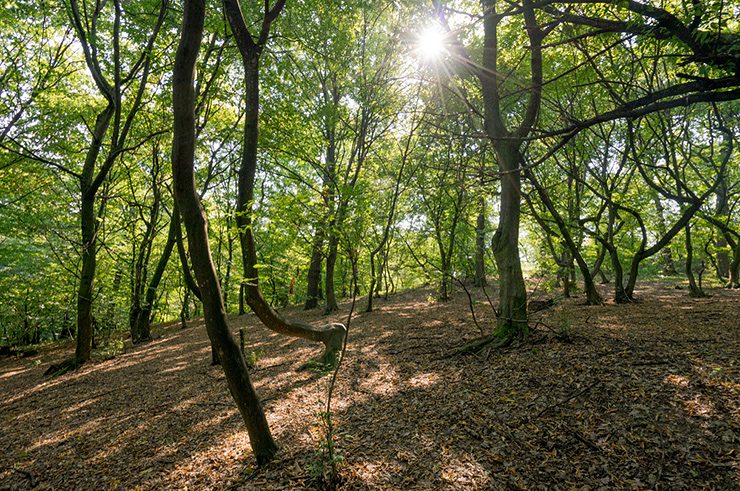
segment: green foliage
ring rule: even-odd
[[[450,51],[435,65],[419,63],[414,54],[415,29],[429,22],[427,6],[370,1],[289,3],[276,23],[262,66],[258,170],[253,219],[262,292],[276,309],[304,302],[313,238],[320,232],[339,240],[335,279],[338,296],[351,294],[348,250],[357,255],[361,289],[370,283],[369,253],[382,241],[392,203],[397,200],[387,242],[377,258],[383,290],[391,291],[473,277],[477,213],[486,210],[486,271],[495,271],[490,249],[502,177],[496,173],[496,150],[484,136],[485,99],[479,82]],[[692,29],[688,41],[625,2],[569,5],[571,17],[558,18],[552,9],[536,10],[538,24],[552,26],[544,41],[542,97],[534,139],[526,143],[525,160],[548,193],[590,268],[603,251],[600,239],[611,241],[625,271],[639,252],[654,245],[679,220],[691,197],[709,193],[694,220],[695,260],[712,272],[718,255],[733,253],[733,246],[718,244],[719,229],[701,218],[716,217],[732,231],[740,230],[737,212],[738,150],[719,128],[737,136],[740,107],[736,101],[652,111],[630,119],[610,118],[578,133],[560,148],[561,130],[665,89],[698,80],[729,80],[736,69],[738,22],[727,2],[713,1],[662,6]],[[87,70],[66,9],[20,0],[3,2],[0,107],[0,271],[2,344],[20,344],[55,339],[73,329],[81,247],[79,235],[80,175],[95,118],[105,103]],[[150,52],[150,84],[144,88],[142,111],[132,122],[127,144],[98,193],[98,259],[93,312],[100,337],[128,328],[131,300],[144,298],[146,285],[163,250],[173,206],[170,190],[171,66],[180,21],[178,9],[169,8],[161,34]],[[198,94],[196,180],[208,218],[212,254],[230,313],[235,311],[244,269],[234,217],[243,115],[241,64],[216,2],[211,7],[196,79]],[[500,114],[510,128],[523,121],[529,95],[532,55],[521,11],[502,11],[497,31]],[[521,240],[525,270],[551,289],[568,251],[552,215],[526,178],[521,192],[532,200],[523,217]],[[125,72],[138,64],[160,5],[154,0],[123,1],[121,69]],[[172,255],[154,298],[154,318],[158,321],[178,318],[185,288],[177,255]],[[475,66],[484,54],[477,1],[454,4],[472,16],[447,12],[454,33]],[[101,55],[101,70],[112,80],[112,3],[107,3],[93,43]],[[723,154],[732,152],[724,173],[726,206],[721,210],[719,189],[711,193]],[[640,261],[639,275],[658,275],[663,271],[661,252]],[[131,108],[136,80],[126,80],[122,115]],[[683,246],[676,238],[666,245],[676,263],[682,264]],[[612,22],[620,29],[593,32],[594,19]],[[601,270],[613,277],[613,262],[607,254]],[[335,167],[327,165],[330,139],[334,143]],[[250,19],[263,4],[243,4]],[[110,128],[100,159],[110,152]],[[152,212],[157,192],[160,209]]]
[[[107,360],[115,358],[120,355],[124,353],[124,343],[123,339],[117,338],[111,338],[106,340],[98,350],[97,353],[103,360]]]

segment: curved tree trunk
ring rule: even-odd
[[[244,268],[245,281],[244,292],[245,299],[254,312],[266,327],[281,334],[323,343],[325,347],[324,354],[314,363],[324,365],[331,365],[335,364],[343,343],[346,330],[342,324],[329,324],[318,328],[303,322],[286,320],[275,311],[263,297],[259,287],[259,273],[256,267],[257,257],[252,225],[252,204],[254,200],[254,185],[257,166],[259,103],[259,68],[260,54],[267,39],[270,24],[277,16],[285,3],[279,0],[266,15],[262,33],[256,43],[247,29],[238,0],[225,0],[224,7],[243,59],[245,79],[245,121],[243,133],[243,151],[238,176],[238,187],[237,202],[235,211]]]
[[[195,111],[194,70],[202,37],[205,12],[205,0],[186,0],[184,6],[183,26],[174,66],[173,87],[174,131],[173,137],[172,160],[175,195],[187,230],[194,271],[202,297],[207,331],[213,346],[218,350],[229,388],[248,430],[251,443],[258,465],[270,461],[278,450],[272,437],[261,405],[250,379],[246,363],[236,341],[233,337],[227,323],[218,280],[209,247],[206,218],[195,189],[194,166],[195,138]]]
[[[572,260],[575,260],[583,277],[584,283],[584,289],[586,293],[588,305],[599,305],[603,303],[601,296],[598,292],[593,281],[593,276],[587,264],[580,253],[579,247],[574,241],[565,221],[560,214],[544,188],[531,170],[526,170],[526,176],[535,188],[542,202],[545,206],[556,223],[570,254],[567,267],[572,265]],[[564,272],[564,276],[570,274],[569,268]],[[566,278],[566,288],[570,288],[569,282]]]
[[[664,207],[657,192],[653,190],[653,200],[655,204],[658,219],[657,224],[657,228],[658,232],[661,236],[665,235],[667,231],[667,227],[665,218]],[[661,251],[661,255],[663,264],[663,275],[675,276],[679,273],[676,270],[672,252],[669,246],[667,246]]]

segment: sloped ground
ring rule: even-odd
[[[738,372],[740,320],[740,291],[714,290],[710,299],[692,299],[670,285],[648,285],[638,292],[641,304],[586,307],[574,298],[534,317],[545,322],[525,344],[463,357],[448,355],[464,342],[479,335],[462,291],[450,303],[429,303],[429,291],[408,292],[377,303],[378,311],[353,317],[347,354],[335,391],[334,408],[338,450],[345,458],[339,468],[345,489],[739,489],[740,387]],[[320,350],[306,342],[275,336],[249,316],[233,321],[233,325],[248,325],[249,349],[260,355],[253,376],[281,451],[279,458],[264,469],[255,469],[245,430],[228,394],[220,367],[209,366],[210,350],[203,326],[161,328],[155,341],[54,379],[41,376],[49,365],[69,355],[70,347],[46,351],[33,358],[0,360],[0,489],[299,489],[319,486],[320,418],[329,377],[294,370]],[[480,325],[491,325],[490,307],[482,296],[474,305]],[[349,306],[343,304],[344,312],[329,319],[295,309],[289,312],[316,321],[343,321]]]

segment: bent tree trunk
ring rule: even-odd
[[[235,211],[244,268],[245,282],[244,292],[246,301],[265,326],[277,333],[323,343],[325,348],[323,356],[308,365],[334,365],[342,346],[346,330],[342,324],[333,323],[320,327],[315,327],[303,322],[286,320],[275,311],[263,297],[259,287],[259,274],[257,268],[257,256],[252,227],[252,205],[254,198],[254,185],[257,166],[257,156],[259,105],[259,69],[260,55],[268,37],[270,24],[279,14],[284,4],[279,0],[272,9],[266,11],[261,33],[256,43],[247,29],[238,0],[225,0],[224,7],[244,63],[245,83],[245,116],[242,157],[238,175],[238,187],[237,202]]]
[[[177,50],[173,74],[173,96],[174,124],[172,160],[175,196],[187,230],[194,271],[202,297],[207,331],[212,344],[218,351],[229,388],[247,428],[251,443],[258,465],[270,461],[278,450],[272,437],[261,405],[250,379],[248,370],[241,351],[228,326],[219,283],[209,247],[206,218],[195,189],[194,166],[195,138],[195,102],[194,79],[195,64],[202,38],[205,13],[205,0],[186,0],[184,5],[183,24],[180,43]]]
[[[555,221],[572,259],[576,261],[584,280],[584,289],[586,293],[588,305],[601,305],[603,301],[595,286],[591,272],[570,232],[566,223],[550,198],[549,194],[539,181],[531,170],[527,170],[526,175],[538,193],[540,199]],[[570,273],[567,268],[565,272],[566,276]],[[565,277],[566,285],[570,285]]]
[[[657,192],[653,190],[653,200],[655,204],[657,216],[657,229],[660,236],[665,235],[667,231],[667,226],[665,218],[665,210],[663,205]],[[678,274],[676,270],[671,249],[668,245],[661,252],[663,275],[674,276]]]

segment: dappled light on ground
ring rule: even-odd
[[[337,449],[344,458],[339,468],[346,489],[443,489],[574,488],[587,485],[593,488],[728,489],[737,487],[740,385],[737,376],[740,291],[712,290],[713,298],[696,300],[669,286],[646,285],[636,293],[640,303],[587,307],[579,297],[534,316],[541,323],[527,342],[463,357],[454,355],[455,348],[479,335],[461,291],[448,303],[430,302],[427,289],[378,300],[375,313],[358,313],[351,324],[346,361],[339,376],[333,407]],[[322,351],[320,346],[275,335],[248,316],[232,319],[232,328],[246,330],[247,352],[255,363],[252,375],[280,450],[276,461],[257,470],[241,418],[230,397],[221,368],[210,366],[210,348],[204,328],[196,322],[184,331],[173,325],[158,330],[159,339],[55,378],[41,377],[48,365],[69,356],[71,347],[49,350],[27,359],[0,359],[0,447],[0,488],[23,489],[105,489],[109,488],[174,489],[193,488],[298,489],[316,487],[321,469],[321,414],[324,410],[328,376],[295,369]],[[474,289],[478,322],[490,329],[494,319],[484,295]],[[317,324],[344,320],[341,313],[331,317],[296,309],[289,312]]]

